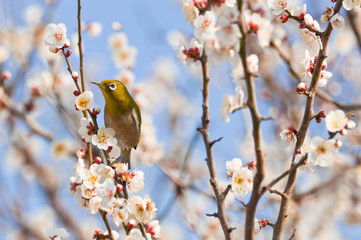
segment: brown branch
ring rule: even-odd
[[[354,33],[358,43],[360,50],[361,48],[361,29],[360,18],[359,20],[354,11],[355,10],[349,10],[351,11],[347,11],[347,15],[350,22],[351,27]]]
[[[310,95],[307,99],[306,106],[303,119],[299,130],[297,134],[297,140],[293,156],[291,163],[291,167],[296,164],[295,161],[295,157],[297,150],[301,148],[304,142],[309,125],[314,114],[313,108],[317,86],[319,79],[322,67],[323,62],[327,56],[327,48],[330,37],[333,30],[331,23],[329,23],[325,31],[321,33],[321,38],[323,49],[320,49],[312,78],[311,85],[309,89]],[[273,234],[273,240],[280,240],[287,213],[290,198],[282,198],[278,217],[276,222],[275,222]],[[285,188],[284,193],[289,196],[292,194],[294,187],[296,179],[297,169],[289,173],[287,184]],[[334,10],[336,14],[340,11],[342,4],[342,0],[337,0]]]
[[[361,104],[343,104],[336,101],[335,101],[323,91],[319,89],[316,92],[316,96],[325,101],[333,104],[340,109],[345,110],[343,111],[361,110]],[[295,69],[292,67],[291,62],[288,56],[286,56],[282,50],[273,42],[272,41],[269,45],[275,49],[283,61],[285,62],[289,69],[291,75],[295,78],[300,82],[303,80],[301,78]]]
[[[247,104],[251,114],[253,127],[253,134],[254,148],[256,159],[257,168],[256,169],[256,173],[254,179],[252,194],[250,199],[247,205],[246,212],[245,237],[246,240],[252,240],[253,238],[254,219],[257,206],[259,199],[261,196],[260,187],[265,175],[265,156],[263,152],[262,145],[262,141],[260,125],[262,120],[262,117],[259,112],[257,102],[254,80],[254,75],[250,73],[248,66],[247,60],[246,47],[246,39],[248,35],[246,25],[244,21],[243,10],[243,0],[238,0],[238,9],[240,13],[239,20],[239,26],[242,36],[240,40],[240,50],[239,55],[242,61],[243,67],[245,73],[245,77],[248,95],[248,99]]]
[[[0,97],[1,101],[5,107],[11,114],[20,119],[21,119],[30,127],[31,131],[40,136],[50,141],[54,140],[52,134],[46,131],[39,126],[39,124],[29,117],[25,112],[18,109],[16,107],[9,96],[6,94],[3,87],[0,87]]]
[[[113,236],[111,227],[107,218],[107,212],[100,209],[99,208],[99,212],[105,224],[108,231],[108,238],[109,236],[110,240],[114,240],[114,237]]]
[[[226,240],[232,240],[232,234],[231,236],[232,229],[229,224],[226,214],[226,211],[224,203],[225,197],[224,199],[221,193],[217,181],[212,148],[212,141],[210,140],[209,131],[210,116],[209,109],[209,82],[210,80],[208,75],[207,56],[205,51],[203,51],[203,54],[200,60],[202,65],[203,85],[202,93],[203,99],[202,107],[203,111],[202,118],[202,127],[197,129],[202,135],[206,151],[207,158],[206,159],[208,168],[210,175],[210,183],[214,193],[216,199],[217,209],[218,209],[217,214]]]
[[[85,84],[84,75],[83,60],[84,52],[83,54],[82,43],[82,36],[81,11],[82,6],[81,5],[81,0],[78,0],[78,13],[77,17],[78,23],[78,45],[80,61],[80,67],[79,65],[80,75],[81,81],[82,91],[85,91]]]

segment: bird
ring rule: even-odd
[[[104,118],[105,127],[109,127],[114,129],[115,133],[114,137],[117,139],[117,144],[121,149],[121,155],[120,159],[122,163],[128,163],[128,169],[131,169],[130,155],[132,148],[136,149],[139,142],[141,131],[141,113],[139,107],[122,82],[113,79],[109,79],[98,82],[91,82],[99,87],[105,99]]]

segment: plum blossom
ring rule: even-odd
[[[155,216],[155,212],[157,209],[155,208],[155,204],[151,202],[151,200],[147,197],[146,196],[143,200],[141,197],[137,196],[130,196],[128,200],[127,208],[129,212],[135,216],[136,220],[142,223],[149,223]]]
[[[297,17],[301,19],[304,19],[304,17],[307,12],[307,5],[305,4],[304,3],[302,7],[297,7],[291,10],[291,15]]]
[[[132,178],[130,182],[128,182],[128,188],[129,192],[137,192],[143,189],[144,187],[144,172],[142,171],[136,170],[132,172]]]
[[[325,118],[326,126],[327,130],[330,132],[337,132],[345,128],[348,119],[343,111],[338,109],[338,110],[328,112]]]
[[[333,15],[331,19],[330,20],[332,27],[336,30],[343,30],[345,27],[345,22],[343,16],[338,13],[334,15]]]
[[[125,47],[120,49],[120,50],[114,52],[113,55],[113,59],[115,63],[118,68],[128,68],[128,69],[133,67],[135,63],[136,56],[138,52],[137,48],[132,46],[125,46]]]
[[[297,135],[296,137],[297,132],[294,127],[288,127],[287,129],[283,130],[280,134],[280,136],[284,144],[287,146],[295,144],[297,141]]]
[[[182,12],[183,12],[185,16],[185,20],[186,22],[189,21],[193,26],[195,20],[199,14],[199,10],[193,4],[189,2],[185,2],[183,5],[183,7]]]
[[[99,22],[92,22],[88,23],[87,27],[88,33],[90,37],[96,37],[100,35],[102,31],[102,24]]]
[[[114,196],[116,188],[113,180],[109,178],[105,180],[103,184],[102,184],[98,187],[95,190],[96,195],[100,197],[101,199],[100,206],[108,212],[112,210],[113,203],[115,199]]]
[[[233,173],[231,187],[232,185],[232,191],[237,195],[242,198],[246,196],[248,192],[252,191],[253,183],[253,175],[252,171],[247,168],[243,167],[242,168],[237,170]]]
[[[197,62],[203,51],[203,44],[199,43],[197,39],[193,38],[192,38],[188,46],[182,45],[179,50],[178,55],[178,60],[182,62],[183,64],[188,65],[191,63],[196,62]]]
[[[66,238],[70,235],[69,234],[66,229],[62,228],[57,228],[53,227],[45,231],[45,235],[49,237],[49,239],[54,240],[61,240]]]
[[[239,158],[234,158],[230,161],[226,161],[226,169],[228,170],[226,174],[228,179],[228,177],[232,177],[234,172],[240,169],[241,169],[243,164],[241,159]]]
[[[93,93],[89,91],[85,91],[79,95],[76,99],[76,106],[78,110],[83,111],[89,109],[93,106],[94,101],[93,98]]]
[[[132,228],[134,229],[130,230],[129,235],[126,236],[125,240],[146,240],[143,236],[140,230],[136,228]]]
[[[81,171],[79,172],[80,176],[83,180],[83,186],[84,184],[87,188],[92,189],[95,187],[97,187],[100,185],[100,181],[101,177],[98,173],[98,170],[97,172],[99,165],[94,163],[90,166],[90,168],[89,169],[85,168],[83,170],[85,171]]]
[[[93,135],[92,137],[92,141],[93,145],[94,145],[101,149],[106,150],[111,146],[112,147],[116,145],[117,144],[117,140],[114,137],[115,133],[114,129],[101,127],[100,129],[99,127],[97,134]]]
[[[327,6],[324,11],[325,12],[321,15],[321,19],[320,19],[322,23],[325,23],[329,21],[334,14],[334,9],[331,7]]]
[[[355,7],[360,7],[361,5],[361,0],[344,0],[342,1],[343,7],[347,10],[351,10]]]
[[[287,9],[287,8],[290,4],[290,0],[267,0],[267,4],[270,9],[272,10],[272,14],[277,15],[281,14],[283,11]]]
[[[160,234],[161,228],[159,224],[159,221],[158,220],[155,220],[151,221],[151,222],[147,224],[146,228],[146,232],[150,234],[151,236],[155,238],[160,238],[161,236],[161,232]]]
[[[233,82],[235,82],[238,86],[244,78],[244,74],[243,63],[241,62],[240,61],[232,71],[231,75],[233,78]],[[258,64],[259,62],[258,56],[256,54],[252,54],[247,57],[247,61],[248,69],[250,72],[250,73],[255,74],[258,72],[259,66]]]
[[[81,126],[78,130],[78,132],[80,135],[80,136],[84,137],[85,142],[90,142],[95,132],[95,128],[91,120],[88,119],[83,117],[80,122]]]
[[[332,139],[326,140],[318,136],[315,137],[311,139],[311,150],[309,153],[308,161],[313,165],[317,165],[322,167],[326,167],[329,163],[329,162],[332,157],[338,150],[337,146],[336,145],[336,140]]]
[[[114,202],[114,209],[111,215],[115,224],[118,226],[119,226],[123,223],[121,222],[126,222],[128,218],[128,213],[126,205],[127,203],[125,199],[123,198],[116,198]]]
[[[60,23],[57,25],[53,23],[52,23],[48,25],[46,29],[46,33],[45,44],[49,46],[49,50],[51,48],[57,48],[59,49],[64,47],[64,45],[70,45],[70,42],[66,35],[67,28],[66,28],[65,24],[61,23]]]
[[[204,15],[200,15],[195,19],[194,24],[194,29],[195,27],[194,33],[195,37],[202,41],[211,40],[214,36],[216,19],[214,13],[210,11],[207,11]]]
[[[306,28],[302,29],[300,35],[302,39],[305,43],[307,48],[309,51],[311,56],[315,56],[318,55],[319,50],[323,48],[321,40],[319,36],[318,36],[312,31]],[[318,31],[320,31],[320,27],[317,21],[313,19],[311,15],[307,13],[304,17],[305,23],[313,28]]]
[[[108,39],[108,43],[112,51],[117,51],[124,48],[124,47],[128,46],[128,40],[127,36],[124,32],[120,32],[115,34],[114,34],[109,37]]]
[[[272,35],[273,30],[274,28],[269,19],[265,18],[264,18],[258,13],[254,13],[248,10],[246,11],[245,12],[245,20],[249,29],[249,31],[256,34],[257,36],[258,42],[261,47],[265,47],[269,46]]]
[[[223,121],[227,123],[230,121],[230,114],[235,110],[243,106],[244,102],[244,93],[240,85],[235,88],[235,94],[234,96],[230,95],[224,95],[223,98],[223,102],[221,108],[221,116]]]
[[[234,8],[235,4],[236,4],[236,0],[214,0],[212,3],[213,10],[217,13],[219,14],[220,13],[227,7],[230,8]]]

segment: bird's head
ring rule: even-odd
[[[110,80],[105,80],[98,82],[91,82],[94,84],[100,87],[101,90],[104,96],[106,102],[105,106],[105,110],[109,113],[115,113],[119,112],[128,111],[133,108],[136,104],[132,97],[129,93],[127,89],[124,84],[117,80],[109,79]]]

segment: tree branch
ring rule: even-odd
[[[313,108],[315,96],[323,62],[327,56],[327,48],[330,36],[332,32],[333,28],[330,22],[325,31],[321,33],[321,38],[323,49],[320,49],[312,78],[311,85],[309,89],[310,95],[307,99],[307,101],[303,119],[299,130],[297,134],[297,140],[294,152],[291,163],[291,167],[296,164],[295,162],[295,158],[297,150],[301,148],[304,142],[308,128],[314,113]],[[273,240],[280,240],[287,213],[290,198],[282,198],[278,217],[276,222],[275,222],[273,234]],[[285,188],[284,193],[289,196],[292,194],[294,187],[296,179],[297,169],[289,173],[287,184]],[[339,12],[342,5],[342,0],[337,0],[334,10],[335,14]]]

